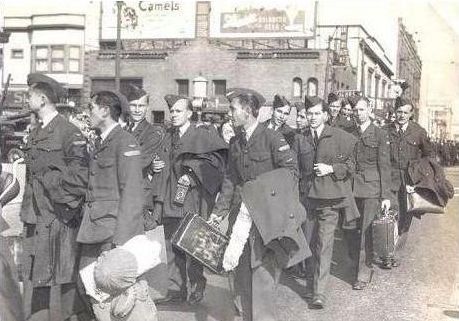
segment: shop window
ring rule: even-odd
[[[297,77],[293,79],[293,97],[302,97],[302,79],[298,77]]]
[[[37,46],[32,48],[34,54],[32,58],[33,63],[32,63],[34,71],[39,72],[68,73],[66,72],[81,72],[81,50],[80,46],[58,45],[53,45],[51,46]]]
[[[318,80],[315,78],[309,78],[307,84],[307,95],[310,96],[317,96],[318,92]]]
[[[372,71],[368,71],[367,78],[367,86],[366,93],[367,97],[371,97],[372,95],[372,79],[373,73]]]
[[[185,96],[189,96],[189,80],[187,79],[178,79],[176,80],[177,86],[177,91],[178,95]]]
[[[214,96],[225,96],[226,94],[226,80],[214,80],[213,83],[214,92]]]
[[[382,82],[382,88],[381,97],[385,98],[386,96],[386,87],[387,83],[384,79]]]
[[[11,58],[14,59],[20,59],[24,58],[24,53],[23,49],[12,49],[11,52]]]

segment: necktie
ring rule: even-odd
[[[175,128],[172,133],[172,135],[171,142],[173,147],[177,146],[180,139],[179,130],[178,128]]]
[[[102,139],[99,135],[95,138],[94,143],[95,150],[99,150],[102,142]]]
[[[318,143],[318,135],[316,130],[313,130],[313,134],[314,146],[317,147]]]

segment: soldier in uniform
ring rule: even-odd
[[[272,129],[281,133],[285,138],[290,145],[292,144],[294,139],[295,133],[295,129],[287,125],[286,122],[290,114],[291,110],[291,105],[289,101],[283,96],[276,94],[273,101],[273,110],[271,119],[265,122],[266,128]]]
[[[391,189],[399,211],[399,239],[397,247],[400,249],[403,248],[407,238],[412,219],[412,215],[407,213],[407,189],[414,189],[408,175],[408,168],[411,161],[423,158],[428,158],[432,156],[432,147],[426,132],[423,128],[413,121],[411,121],[413,114],[413,106],[411,102],[405,99],[397,99],[395,109],[396,119],[394,123],[389,126],[390,152],[392,179]]]
[[[354,148],[356,140],[354,136],[338,128],[325,125],[328,115],[328,105],[318,97],[307,97],[305,102],[307,119],[310,125],[310,130],[307,136],[308,143],[314,147],[314,158],[312,182],[308,192],[308,199],[309,207],[313,210],[314,220],[314,229],[312,239],[312,248],[314,268],[313,297],[310,308],[321,309],[325,304],[325,292],[329,277],[334,238],[334,231],[338,223],[340,212],[344,212],[346,222],[350,222],[356,219],[354,211],[350,210],[355,204],[352,195],[351,179],[354,169]]]
[[[155,165],[159,162],[160,145],[165,135],[165,130],[161,125],[155,124],[150,124],[146,119],[146,114],[149,101],[149,96],[144,90],[134,85],[130,85],[129,91],[127,97],[130,115],[127,129],[136,139],[141,149],[142,167],[143,185],[145,202],[144,207],[144,222],[146,230],[153,229],[157,224],[158,216],[160,213],[160,209],[154,210],[154,204],[158,206],[159,203],[155,201],[160,192],[161,176],[159,172],[159,168]]]
[[[164,226],[166,242],[170,283],[168,296],[157,303],[184,302],[188,297],[187,278],[190,282],[191,292],[188,301],[192,304],[196,304],[203,299],[206,283],[206,279],[203,274],[203,265],[180,250],[172,247],[171,238],[178,228],[182,218],[189,212],[198,213],[206,220],[213,206],[222,181],[227,151],[227,145],[214,129],[203,125],[199,126],[191,122],[192,110],[191,101],[186,97],[174,95],[166,95],[165,99],[170,109],[172,127],[167,130],[161,149],[160,159],[167,164],[161,172],[164,176],[159,200],[163,205],[161,222]]]
[[[140,147],[134,137],[121,128],[117,121],[123,109],[127,111],[127,100],[119,94],[109,91],[101,91],[92,96],[89,106],[91,126],[99,131],[99,136],[96,140],[95,149],[91,156],[89,165],[90,173],[83,218],[78,234],[77,241],[83,244],[80,262],[80,269],[96,261],[102,252],[123,244],[131,238],[144,232],[142,212],[144,203],[144,196],[142,188],[142,161]],[[102,308],[94,301],[92,305],[95,311]]]
[[[227,96],[230,101],[230,113],[234,126],[238,128],[236,136],[231,139],[226,173],[220,194],[213,212],[210,218],[210,222],[215,223],[219,222],[230,213],[237,213],[241,204],[241,189],[246,182],[254,180],[262,174],[278,168],[288,168],[296,177],[297,173],[297,163],[296,158],[285,138],[277,131],[270,129],[264,124],[258,124],[257,118],[260,107],[264,102],[264,98],[256,92],[249,89],[238,88],[229,90]],[[242,317],[244,321],[259,320],[277,320],[275,299],[273,291],[275,282],[272,272],[273,267],[277,272],[279,267],[273,263],[273,255],[264,246],[257,228],[252,226],[248,239],[236,270],[235,291],[241,296],[242,310]],[[230,217],[229,220],[234,222],[234,218]]]
[[[306,111],[305,107],[304,102],[299,102],[295,104],[295,105],[297,109],[297,113],[296,122],[297,128],[296,133],[298,134],[302,134],[308,130],[309,126],[306,116]]]
[[[31,131],[24,149],[26,154],[26,183],[20,216],[24,226],[24,259],[25,299],[26,317],[30,317],[45,320],[53,319],[66,320],[72,315],[84,310],[76,291],[76,280],[78,248],[76,238],[81,219],[81,209],[87,184],[88,172],[88,159],[86,141],[79,130],[56,111],[56,104],[63,95],[63,88],[53,79],[42,74],[28,74],[29,108],[38,115],[42,123]]]
[[[348,99],[339,98],[335,93],[331,93],[328,95],[329,113],[329,118],[327,122],[328,126],[336,127],[344,130],[350,133],[354,132],[356,129],[355,123],[352,118],[345,115],[342,111],[345,108],[351,109],[352,113],[351,105],[352,107],[351,101]]]
[[[363,290],[371,280],[373,272],[372,265],[373,257],[371,224],[378,212],[389,210],[390,206],[390,172],[389,145],[387,132],[375,126],[370,119],[371,109],[368,99],[361,97],[357,102],[354,108],[355,119],[358,125],[358,130],[354,133],[358,140],[355,150],[356,171],[354,175],[353,187],[354,195],[360,215],[360,220],[359,229],[354,231],[357,233],[360,231],[357,244],[351,245],[351,250],[357,250],[357,271],[356,280],[353,285],[353,289],[358,290]]]

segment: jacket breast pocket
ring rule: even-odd
[[[378,142],[375,140],[364,140],[360,157],[363,157],[365,161],[373,162],[377,161],[378,153]]]
[[[379,181],[380,177],[379,173],[376,171],[372,170],[370,171],[366,171],[363,173],[364,177],[364,178],[366,182]]]
[[[115,164],[115,159],[101,159],[97,161],[97,163],[99,168],[109,168],[114,166]]]
[[[267,152],[252,152],[249,157],[252,161],[257,162],[265,162],[271,159],[271,154]]]

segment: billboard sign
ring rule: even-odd
[[[195,19],[196,5],[195,1],[178,0],[172,1],[123,1],[121,9],[121,39],[154,39],[177,38],[194,38],[195,34]],[[117,1],[102,1],[102,23],[101,39],[107,40],[112,39],[116,39],[117,31]]]
[[[212,37],[275,37],[312,37],[314,25],[314,1],[310,0],[304,1],[295,0],[279,1],[241,0],[235,1],[213,1],[211,15],[211,28],[210,33]]]

